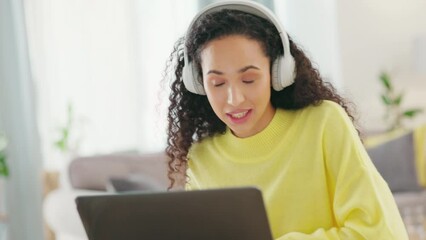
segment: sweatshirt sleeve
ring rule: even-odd
[[[294,232],[289,233],[276,239],[279,240],[321,240],[354,239],[397,240],[408,240],[408,236],[392,195],[386,183],[380,175],[371,161],[351,121],[343,109],[336,104],[326,110],[329,112],[323,126],[323,152],[326,168],[330,195],[335,221],[335,227],[328,229],[318,229],[310,234]]]

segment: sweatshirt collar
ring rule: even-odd
[[[236,137],[228,127],[224,135],[217,137],[214,141],[217,146],[223,154],[232,161],[239,162],[246,162],[246,163],[263,161],[269,158],[268,156],[273,153],[276,147],[280,145],[279,142],[282,140],[288,124],[286,117],[287,112],[282,109],[277,109],[272,120],[265,129],[255,135],[245,138]]]

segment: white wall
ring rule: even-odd
[[[138,97],[140,93],[134,58],[133,27],[130,16],[133,12],[129,1],[120,2],[111,0],[105,1],[101,0],[93,1],[40,0],[36,1],[25,1],[31,65],[37,89],[38,110],[45,169],[56,169],[64,164],[63,157],[53,144],[59,137],[59,129],[65,125],[67,120],[66,116],[68,103],[72,103],[74,110],[74,124],[71,133],[72,145],[80,144],[77,150],[80,154],[92,154],[136,148],[139,141],[138,135],[140,130]]]
[[[137,32],[135,35],[139,44],[137,51],[139,59],[137,68],[142,79],[139,80],[140,89],[146,89],[140,97],[141,107],[141,128],[139,149],[146,152],[163,149],[166,142],[167,111],[169,90],[167,83],[163,90],[160,85],[160,81],[163,77],[167,61],[173,49],[175,42],[186,33],[187,27],[196,13],[197,8],[197,4],[196,0],[188,0],[184,1],[176,0],[169,0],[167,1],[135,1],[135,7],[137,27]]]
[[[385,70],[389,72],[397,88],[405,91],[404,107],[420,107],[426,109],[426,68],[422,71],[415,71],[414,43],[420,39],[425,42],[419,45],[426,46],[426,0],[373,0],[344,1],[330,0],[306,0],[302,1],[294,0],[276,0],[275,4],[277,13],[289,33],[305,50],[319,69],[323,77],[334,84],[343,95],[353,101],[357,107],[358,124],[366,131],[379,131],[385,129],[383,118],[385,108],[382,104],[380,98],[382,87],[378,79],[380,73]],[[407,126],[415,126],[426,121],[426,112],[413,121],[407,121]]]
[[[340,59],[339,46],[336,19],[336,0],[284,0],[286,1],[275,0],[275,11],[289,34],[298,45],[302,46],[307,54],[320,71],[325,80],[330,82],[339,90],[343,88],[343,83],[341,79],[340,66]]]
[[[380,72],[384,70],[389,71],[398,89],[405,89],[406,94],[405,107],[423,107],[426,111],[426,77],[414,72],[413,53],[413,46],[415,39],[422,35],[426,34],[426,0],[407,0],[403,1],[391,0],[359,0],[357,1],[337,1],[338,26],[343,84],[345,90],[358,106],[360,121],[366,130],[376,130],[383,129],[382,117],[384,109],[380,101],[379,96],[382,88],[378,79]],[[426,122],[426,112],[414,122],[406,122],[412,125]]]
[[[85,155],[100,154],[117,151],[134,150],[145,152],[159,151],[165,148],[166,139],[166,115],[158,109],[159,97],[163,97],[161,106],[163,111],[168,102],[167,94],[159,95],[160,84],[167,59],[173,48],[174,42],[183,35],[197,7],[195,0],[187,0],[184,5],[177,0],[151,1],[79,0],[75,1],[63,0],[27,0],[25,4],[29,39],[29,45],[32,69],[37,90],[39,121],[45,169],[61,169],[64,157],[54,146],[53,142],[59,139],[59,128],[66,124],[67,103],[72,102],[74,109],[74,123],[71,136],[72,145],[78,145],[75,150],[78,154]]]

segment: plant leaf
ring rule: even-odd
[[[62,130],[62,138],[64,139],[68,138],[69,130],[70,129],[64,128]]]
[[[405,116],[411,118],[415,116],[423,111],[422,109],[410,109],[403,112],[404,117]]]
[[[65,152],[67,149],[67,147],[65,139],[60,139],[62,140],[59,140],[54,143],[55,145],[60,151]]]
[[[402,93],[394,99],[393,103],[398,106],[401,104],[402,100],[404,95]]]
[[[2,152],[0,152],[0,176],[3,176],[8,177],[9,175],[9,171],[8,167],[6,163],[6,155]]]
[[[380,79],[382,83],[388,91],[392,91],[393,89],[392,83],[391,82],[390,77],[387,73],[383,72],[382,74],[381,72]]]
[[[392,105],[393,100],[392,102],[387,95],[381,95],[381,98],[384,104],[390,106],[388,105]]]

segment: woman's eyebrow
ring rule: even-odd
[[[223,75],[224,73],[217,70],[211,70],[207,72],[207,76],[209,74],[212,74]]]
[[[259,68],[253,65],[249,65],[247,66],[246,66],[238,70],[239,73],[241,73],[245,72],[250,69],[253,69],[260,70]],[[224,73],[220,71],[216,70],[210,70],[207,72],[207,76],[208,74],[212,74],[223,75]]]
[[[249,65],[247,66],[242,68],[237,72],[242,73],[250,69],[252,69],[261,70],[259,68],[253,65]]]

